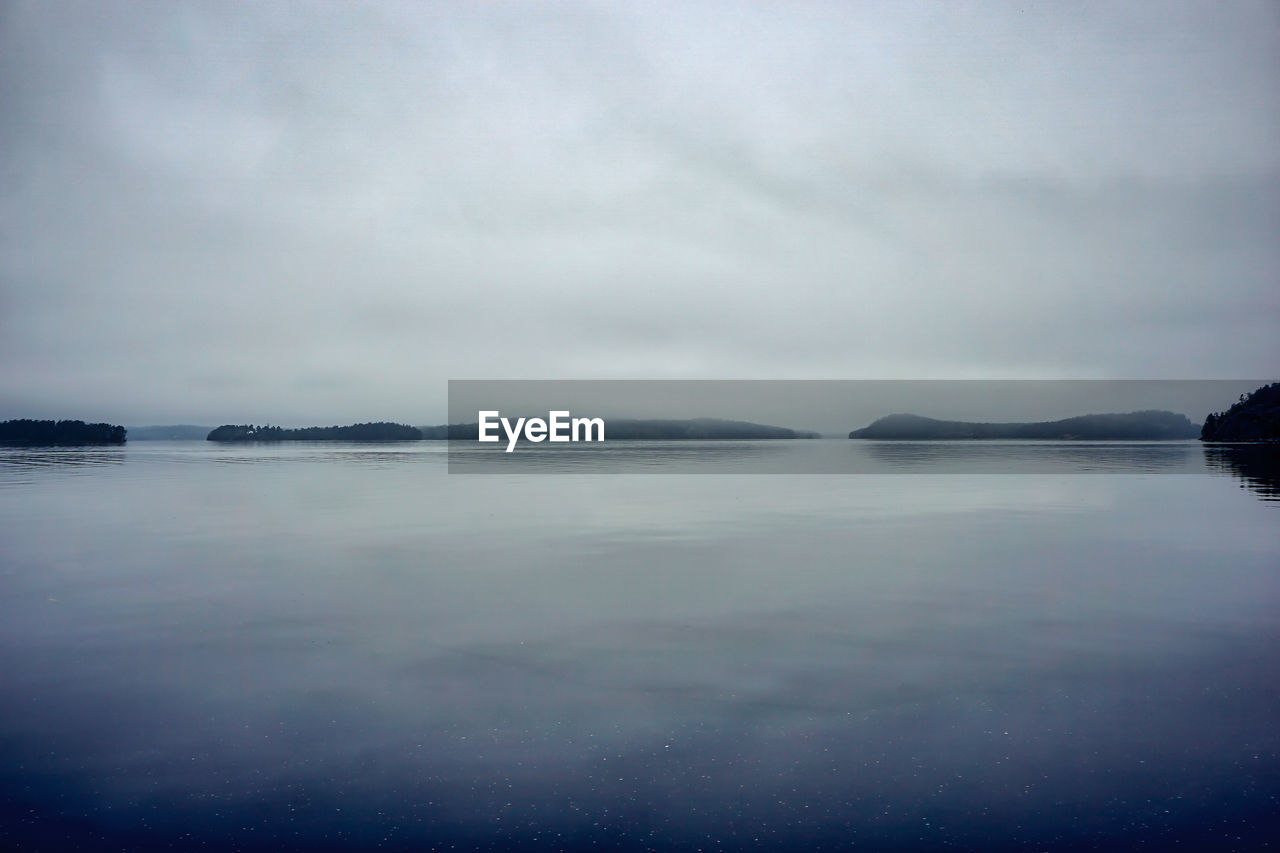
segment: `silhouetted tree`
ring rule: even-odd
[[[269,425],[259,427],[251,425],[223,425],[211,430],[206,440],[219,442],[292,441],[348,441],[371,442],[420,440],[424,436],[417,428],[389,422],[355,424],[348,426],[313,427],[295,429],[286,429]]]
[[[1201,428],[1200,440],[1214,442],[1247,441],[1280,441],[1280,383],[1272,383],[1261,387],[1250,394],[1241,394],[1237,402],[1224,412],[1209,414]]]
[[[15,445],[104,445],[125,443],[127,431],[124,427],[105,423],[87,424],[79,420],[65,420],[61,421],[20,419],[0,422],[0,443]]]

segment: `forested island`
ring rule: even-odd
[[[704,440],[815,439],[821,437],[819,433],[748,422],[707,418],[683,419],[611,419],[605,418],[605,440]],[[478,441],[478,423],[452,424],[420,427],[423,437],[430,440]]]
[[[879,419],[867,427],[850,432],[849,439],[908,440],[989,440],[1012,439],[1067,440],[1178,440],[1195,438],[1198,434],[1195,426],[1186,416],[1166,411],[1149,410],[1129,413],[1093,414],[1048,422],[1010,423],[987,423],[939,420],[911,414],[896,414]]]
[[[1210,414],[1201,429],[1200,438],[1204,442],[1280,441],[1280,383],[1273,383],[1264,386],[1247,395],[1242,395],[1237,402],[1224,412]]]
[[[313,427],[294,429],[287,429],[276,426],[222,425],[210,431],[206,437],[207,441],[223,442],[333,441],[377,442],[392,441],[414,441],[423,439],[422,432],[415,427],[389,422],[355,424],[347,426]]]
[[[122,426],[100,423],[87,424],[79,420],[64,420],[60,421],[19,419],[0,422],[0,444],[27,446],[113,445],[126,443],[127,430]]]

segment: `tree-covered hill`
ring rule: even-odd
[[[386,441],[414,441],[423,439],[422,433],[415,427],[389,422],[376,422],[345,426],[313,427],[294,429],[287,429],[276,426],[232,425],[222,425],[210,431],[206,438],[210,441],[221,442],[331,441],[381,442]]]
[[[1227,411],[1210,414],[1203,425],[1200,435],[1201,440],[1211,442],[1262,441],[1280,441],[1280,383],[1272,383],[1261,387],[1248,395],[1243,395]]]
[[[1166,411],[1150,410],[1130,413],[1092,414],[1049,422],[1015,423],[994,423],[946,421],[909,414],[889,415],[849,434],[850,439],[909,440],[982,440],[1005,439],[1080,440],[1174,440],[1196,438],[1195,425],[1184,415]]]
[[[100,423],[87,424],[79,420],[64,420],[60,421],[19,419],[0,422],[0,444],[33,446],[50,445],[101,445],[122,444],[126,442],[126,429],[122,426]]]

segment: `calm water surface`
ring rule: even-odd
[[[701,444],[712,473],[682,475],[695,461],[690,444],[620,447],[631,458],[530,456],[519,468],[457,458],[451,474],[443,444],[222,446],[152,442],[113,449],[0,450],[0,843],[22,849],[371,849],[884,850],[1265,849],[1280,833],[1280,483],[1266,460],[1196,445],[1014,448],[1004,475],[988,447],[837,442]],[[739,471],[831,469],[874,471],[845,476],[755,475]],[[630,473],[638,456],[653,475]],[[458,474],[460,461],[487,475]]]

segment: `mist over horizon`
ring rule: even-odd
[[[389,422],[421,427],[474,423],[480,410],[496,410],[512,417],[545,417],[552,409],[616,420],[711,420],[740,421],[817,432],[828,438],[844,438],[849,431],[891,414],[914,414],[939,420],[987,423],[1045,422],[1083,415],[1114,414],[1159,410],[1187,416],[1197,427],[1210,412],[1225,410],[1233,401],[1267,383],[1263,380],[1089,380],[1009,381],[987,380],[595,380],[450,380],[447,413],[423,421],[368,416],[343,422],[323,418],[306,424],[250,417],[204,424],[125,423],[132,430],[166,427],[199,427],[206,430],[225,424],[251,424],[286,428],[345,426],[352,423]]]

